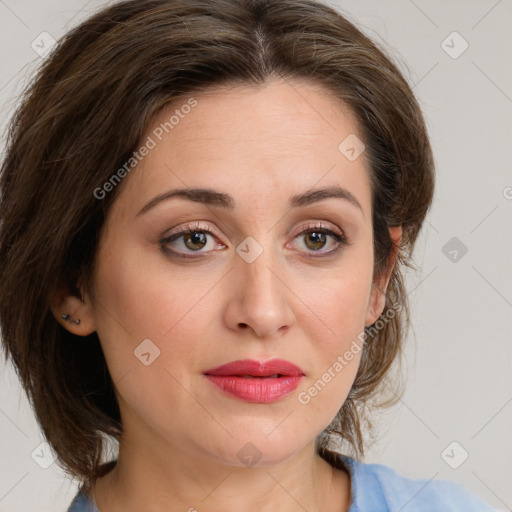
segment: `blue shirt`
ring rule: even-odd
[[[443,480],[414,479],[403,476],[391,468],[381,464],[369,464],[361,462],[347,456],[339,455],[351,475],[351,482],[352,502],[348,512],[496,512],[498,511],[459,483]],[[66,512],[100,512],[90,498],[80,490]]]

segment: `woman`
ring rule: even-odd
[[[311,0],[133,0],[108,7],[67,34],[44,65],[13,120],[1,178],[0,263],[5,272],[0,291],[2,341],[34,406],[36,416],[62,467],[82,484],[68,511],[192,510],[369,511],[405,510],[484,511],[493,509],[460,485],[451,482],[408,479],[383,465],[363,464],[365,409],[385,404],[381,388],[400,352],[408,321],[408,304],[401,271],[411,264],[412,250],[432,200],[434,184],[433,158],[422,114],[409,86],[391,60],[360,31],[331,8]],[[113,461],[106,456],[108,438],[117,440],[120,450]]]

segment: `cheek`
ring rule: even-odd
[[[188,378],[183,368],[200,367],[201,347],[194,340],[207,339],[208,319],[214,313],[206,308],[214,306],[202,297],[215,285],[216,278],[195,275],[191,277],[170,275],[159,254],[151,258],[143,257],[143,251],[132,249],[125,244],[116,244],[114,240],[109,246],[110,250],[100,251],[95,279],[96,327],[113,381],[123,378],[130,371],[140,371],[141,384],[153,379],[155,372],[145,372],[144,368],[159,366],[169,370],[182,383]]]
[[[361,245],[354,250],[346,253],[346,257],[341,258],[339,265],[322,275],[311,275],[309,279],[300,276],[296,277],[295,289],[307,307],[302,308],[299,324],[308,331],[309,338],[315,341],[316,352],[324,364],[333,359],[333,355],[345,350],[352,340],[363,332],[372,284],[373,263],[370,240],[367,246]]]
[[[364,301],[366,294],[358,296],[347,289],[345,294],[339,290],[330,297],[326,293],[325,300],[332,299],[331,305],[322,310],[325,314],[323,321],[329,327],[322,330],[325,334],[320,336],[311,332],[309,336],[314,347],[310,359],[311,368],[315,369],[307,377],[297,396],[298,406],[304,408],[304,414],[309,418],[317,418],[311,422],[322,427],[318,433],[331,422],[345,401],[352,386],[358,370],[363,343],[365,310]]]
[[[196,340],[207,339],[207,323],[204,319],[211,313],[205,310],[206,302],[201,302],[201,296],[206,293],[209,279],[190,287],[190,281],[171,280],[168,275],[164,276],[161,268],[146,261],[142,262],[135,251],[130,255],[128,250],[112,264],[112,259],[106,254],[97,267],[96,288],[95,298],[98,306],[96,312],[97,331],[120,405],[123,423],[137,429],[141,418],[169,434],[183,434],[181,422],[176,422],[176,411],[201,416],[201,410],[189,391],[194,385],[194,372],[200,372],[203,347]]]
[[[325,287],[322,295],[321,310],[335,335],[339,339],[344,339],[348,336],[354,334],[354,329],[362,329],[364,323],[371,287],[371,283],[367,274],[353,272],[348,277],[341,277],[328,283]]]
[[[307,416],[313,418],[323,418],[325,422],[330,422],[344,402],[350,390],[358,370],[364,338],[364,326],[371,287],[372,261],[371,253],[361,251],[361,255],[354,253],[340,264],[338,273],[333,273],[317,282],[317,286],[309,289],[305,303],[309,307],[302,310],[303,317],[300,321],[310,340],[313,348],[310,359],[311,367],[315,370],[308,377],[297,398],[299,403],[308,411]]]

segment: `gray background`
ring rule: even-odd
[[[512,415],[511,320],[512,316],[511,249],[512,194],[511,157],[511,40],[512,1],[340,0],[331,2],[372,37],[391,49],[414,88],[426,117],[432,139],[437,165],[437,188],[433,206],[418,244],[415,261],[422,271],[408,275],[407,284],[412,304],[413,329],[407,341],[406,362],[407,391],[398,406],[377,418],[381,427],[379,439],[369,452],[366,461],[387,464],[409,477],[457,480],[501,510],[512,510]],[[55,463],[44,469],[33,459],[47,461],[51,455],[44,447],[38,448],[43,439],[13,370],[2,365],[0,376],[0,512],[65,510],[76,491],[76,484],[66,479]],[[56,39],[107,2],[96,0],[0,0],[0,110],[3,129],[22,87],[41,60],[30,45],[45,31]],[[469,46],[461,55],[465,40]],[[467,452],[467,461],[458,466]]]

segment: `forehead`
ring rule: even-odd
[[[315,186],[341,185],[353,191],[365,208],[369,208],[370,194],[366,160],[364,154],[352,161],[339,148],[347,138],[353,137],[362,140],[356,118],[345,104],[320,85],[278,80],[257,87],[241,85],[220,87],[182,98],[168,105],[155,117],[142,138],[143,143],[151,140],[151,149],[138,165],[129,179],[125,195],[131,196],[130,203],[140,203],[134,197],[147,199],[171,187],[215,187],[246,200],[248,196],[272,199],[273,194],[285,200],[294,193],[300,193]]]
[[[321,85],[288,80],[273,80],[261,85],[233,85],[214,88],[193,95],[196,105],[193,109],[188,109],[186,105],[192,95],[177,100],[162,110],[147,129],[147,135],[159,129],[163,138],[172,134],[182,142],[194,142],[200,139],[220,142],[229,136],[229,142],[241,141],[254,143],[246,148],[249,151],[259,145],[260,150],[278,146],[289,155],[301,153],[300,148],[294,146],[300,138],[305,142],[323,140],[330,145],[345,133],[360,133],[357,120],[347,105]],[[207,149],[214,149],[217,144],[213,145]],[[175,148],[178,152],[180,147]]]

